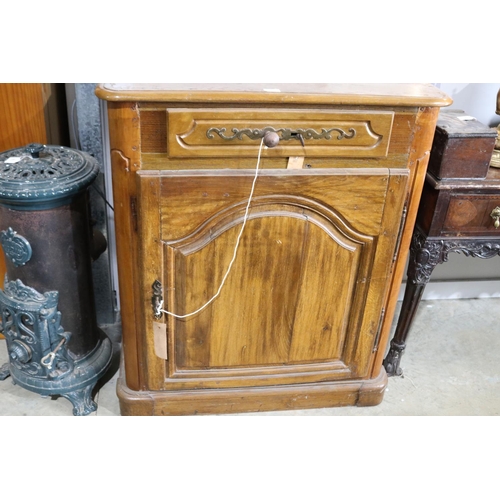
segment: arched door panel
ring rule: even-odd
[[[199,314],[183,319],[166,317],[168,358],[165,362],[166,387],[223,387],[355,378],[366,376],[377,332],[396,238],[393,230],[389,235],[384,225],[386,199],[391,184],[405,188],[406,176],[401,175],[402,182],[392,183],[389,170],[380,169],[350,175],[335,171],[286,175],[264,172],[258,180],[247,223],[238,248],[236,259],[218,298]],[[198,309],[216,294],[231,260],[244,216],[252,175],[247,172],[235,172],[214,179],[205,175],[167,173],[151,178],[158,182],[160,243],[162,248],[165,309],[179,315],[188,314]],[[403,199],[401,195],[394,209],[402,211]]]

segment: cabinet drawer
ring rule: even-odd
[[[457,194],[451,196],[443,228],[447,232],[459,233],[465,235],[469,234],[474,235],[482,234],[489,235],[500,235],[500,228],[496,229],[494,225],[494,220],[490,214],[496,207],[500,207],[500,194],[481,194],[473,195]]]
[[[394,116],[393,111],[327,111],[295,110],[207,109],[167,109],[167,150],[169,157],[256,157],[261,138],[267,130],[275,130],[281,139],[277,147],[263,150],[263,156],[272,157],[306,156],[313,157],[382,157],[387,156]]]

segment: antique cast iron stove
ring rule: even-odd
[[[14,383],[44,396],[60,395],[72,402],[74,415],[85,415],[97,410],[97,405],[92,399],[92,390],[110,364],[112,353],[111,342],[97,326],[93,293],[91,261],[98,253],[90,226],[88,198],[88,188],[97,176],[99,168],[95,160],[87,153],[60,146],[45,146],[33,143],[25,148],[14,149],[0,154],[0,241],[4,251],[7,271],[3,291],[0,289],[1,332],[5,335],[10,362],[0,368],[0,380],[11,375]]]

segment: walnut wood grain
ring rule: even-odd
[[[493,210],[500,205],[500,193],[494,193],[490,194],[462,193],[457,192],[451,195],[447,212],[443,225],[443,235],[454,235],[465,232],[469,235],[482,235],[489,234],[492,236],[500,235],[500,231],[494,226],[494,220],[490,215]]]
[[[0,151],[21,147],[33,142],[45,144],[47,141],[42,84],[35,83],[31,84],[25,84],[5,83],[0,85],[0,108],[2,111],[0,114]]]

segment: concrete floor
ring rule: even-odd
[[[391,377],[383,401],[379,406],[360,408],[354,407],[293,411],[265,412],[244,415],[273,416],[426,416],[470,416],[500,415],[500,312],[500,298],[487,299],[422,301],[410,334],[408,351],[402,359],[403,377]],[[44,398],[14,385],[8,379],[0,383],[0,416],[72,416],[72,405],[64,398]],[[119,406],[115,391],[119,353],[119,329],[112,327],[106,330],[115,345],[115,354],[111,369],[98,390],[95,399],[98,404],[98,410],[90,416],[119,416]],[[0,365],[7,361],[5,341],[0,340]]]

